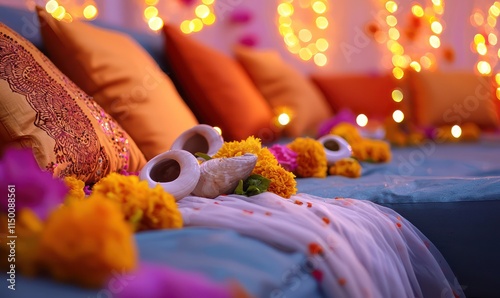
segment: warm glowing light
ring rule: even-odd
[[[212,5],[214,2],[214,0],[202,0],[202,3],[206,5]]]
[[[386,8],[389,13],[395,13],[397,11],[398,7],[397,3],[393,1],[387,1],[385,5]]]
[[[477,50],[478,54],[483,55],[483,56],[487,54],[487,48],[485,44],[483,43],[478,43],[476,47],[476,52]]]
[[[474,37],[474,42],[476,45],[482,43],[484,44],[486,40],[485,41],[485,37],[481,34],[476,34]]]
[[[404,72],[402,68],[398,67],[394,67],[392,73],[393,71],[393,75],[397,80],[398,78],[398,80],[403,78],[404,74]]]
[[[318,53],[314,55],[314,62],[316,65],[321,67],[326,65],[328,60],[326,56],[322,53]]]
[[[292,21],[290,17],[280,16],[279,18],[279,22],[280,26],[285,26],[290,27],[292,25]]]
[[[440,47],[441,44],[440,39],[439,37],[435,35],[431,35],[429,38],[429,45],[430,43],[431,47],[436,48],[436,49]]]
[[[57,1],[53,0],[49,1],[48,1],[45,6],[46,11],[51,14],[56,10],[59,5]]]
[[[389,37],[393,40],[397,40],[401,37],[400,36],[399,30],[393,27],[388,30]]]
[[[404,49],[401,44],[396,41],[390,40],[389,41],[387,44],[388,47],[392,54],[393,53],[395,55],[403,55],[404,53]]]
[[[164,23],[162,19],[158,17],[154,17],[150,19],[149,18],[148,24],[149,28],[154,31],[158,31],[159,30],[163,27]]]
[[[323,16],[320,16],[316,18],[316,24],[317,28],[321,29],[325,29],[327,28],[329,23],[327,18]]]
[[[356,118],[356,123],[361,127],[365,127],[368,123],[368,117],[364,114],[359,114]]]
[[[458,139],[461,135],[462,134],[462,130],[460,126],[459,125],[455,125],[451,128],[451,132],[452,136]]]
[[[195,26],[191,25],[191,21],[187,20],[186,20],[182,22],[180,26],[181,31],[186,34],[189,34],[193,32],[194,27]]]
[[[401,123],[404,119],[404,113],[400,110],[395,110],[392,115],[393,119],[396,123]]]
[[[493,33],[489,33],[491,34],[488,34],[488,40],[489,44],[493,46],[497,44],[498,40],[497,36]]]
[[[149,20],[150,19],[158,16],[158,9],[154,6],[148,6],[144,11],[144,17]]]
[[[157,5],[159,0],[145,0],[145,3],[150,6],[152,6]]]
[[[283,126],[285,126],[289,124],[291,119],[290,120],[290,116],[286,113],[281,113],[277,118],[279,124]]]
[[[484,18],[481,12],[476,12],[472,15],[471,20],[472,25],[478,26],[482,26],[484,23]]]
[[[495,76],[495,80],[498,85],[500,85],[500,73],[497,73]]]
[[[497,23],[496,17],[490,16],[487,17],[487,22],[490,27],[494,28],[496,25],[496,21]]]
[[[486,61],[479,61],[476,66],[479,73],[483,75],[487,75],[491,73],[491,64]]]
[[[204,25],[202,21],[200,19],[196,18],[192,20],[192,23],[194,27],[193,30],[193,32],[198,32],[202,30]]]
[[[66,22],[71,22],[73,21],[73,17],[67,12],[66,12],[62,20]]]
[[[324,52],[328,49],[329,45],[328,41],[327,40],[323,38],[319,38],[316,42],[316,46],[317,48],[320,52]]]
[[[443,30],[443,27],[441,23],[437,21],[433,21],[431,24],[431,30],[436,34],[441,34]]]
[[[222,135],[222,131],[220,127],[215,126],[212,128],[220,134],[218,135]]]
[[[97,9],[94,5],[90,4],[91,5],[88,5],[84,8],[83,13],[84,18],[88,19],[89,20],[95,19],[97,15],[98,10]]]
[[[300,40],[304,42],[309,42],[312,38],[312,32],[307,29],[301,29],[298,34]]]
[[[496,98],[500,100],[500,87],[496,89]]]
[[[325,13],[327,8],[324,2],[320,1],[316,1],[312,4],[312,8],[316,13],[321,14]]]
[[[62,6],[58,6],[52,13],[51,15],[56,19],[61,20],[63,19],[66,13],[66,9]]]
[[[392,91],[392,98],[395,102],[399,102],[398,103],[402,101],[404,97],[403,92],[402,93],[401,89],[397,88]]]
[[[395,16],[391,15],[390,15],[386,17],[386,22],[389,26],[393,27],[397,25],[397,18]]]
[[[433,5],[438,6],[442,6],[442,0],[432,0]]]
[[[500,10],[497,6],[493,5],[492,5],[489,10],[489,14],[494,17],[498,17],[500,14]]]
[[[216,21],[216,17],[215,14],[211,13],[206,17],[202,19],[202,22],[206,25],[211,25]]]
[[[414,15],[418,17],[423,17],[424,15],[424,11],[422,7],[423,6],[421,6],[417,4],[416,4],[412,6],[411,10],[413,14]]]
[[[207,5],[201,4],[202,5],[198,5],[195,9],[195,14],[198,18],[203,19],[207,17],[210,13],[210,9]]]
[[[413,61],[410,63],[410,67],[416,71],[416,72],[420,72],[422,68],[419,62],[415,61]]]
[[[285,2],[280,4],[279,4],[277,9],[279,14],[279,15],[287,17],[291,16],[293,14],[294,10],[293,6],[289,3]]]
[[[307,61],[311,59],[312,58],[312,54],[310,50],[307,48],[301,48],[299,51],[299,56],[302,60]]]

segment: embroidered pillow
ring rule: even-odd
[[[11,146],[31,148],[40,167],[49,171],[60,177],[72,175],[88,183],[94,183],[112,171],[139,171],[146,161],[133,141],[113,119],[100,108],[96,103],[65,76],[32,44],[0,22],[0,147]]]
[[[174,85],[149,54],[142,47],[126,34],[98,27],[86,22],[75,21],[71,23],[59,22],[42,9],[38,9],[41,26],[41,32],[47,52],[49,57],[59,69],[88,94],[114,118],[132,137],[147,159],[151,158],[169,149],[175,139],[183,132],[198,124],[198,121],[179,95]]]

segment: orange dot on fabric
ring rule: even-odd
[[[219,205],[221,203],[217,202],[214,202],[214,204]]]
[[[296,200],[294,203],[298,205],[303,205],[303,202]]]
[[[307,207],[310,208],[312,207],[312,203],[311,202],[307,202]]]
[[[397,222],[399,223],[396,223],[396,225],[399,229],[400,228],[402,227],[401,223]]]
[[[270,212],[265,212],[266,217],[267,216],[271,216],[273,214]]]
[[[346,283],[346,279],[344,278],[339,278],[338,281],[339,285],[344,286]]]
[[[326,224],[330,224],[330,219],[326,217],[323,217],[322,219]]]
[[[243,210],[244,213],[250,214],[250,215],[254,213],[253,211],[247,210]]]
[[[315,243],[310,243],[309,246],[309,250],[310,254],[314,255],[318,254],[322,254],[323,253],[323,249],[322,248],[319,244]]]

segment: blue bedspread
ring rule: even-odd
[[[498,297],[498,290],[495,285],[500,279],[500,255],[498,249],[500,242],[500,139],[496,137],[486,137],[481,142],[475,143],[442,144],[430,143],[419,147],[393,148],[393,161],[385,165],[364,163],[362,178],[354,179],[339,177],[329,177],[325,179],[298,179],[298,191],[324,197],[349,197],[368,200],[392,208],[410,221],[426,235],[438,248],[451,266],[468,297]]]

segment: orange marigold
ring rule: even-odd
[[[111,173],[94,185],[93,191],[89,199],[106,199],[118,203],[124,215],[126,221],[132,224],[135,231],[171,228],[181,228],[183,224],[182,217],[175,200],[173,196],[165,191],[159,184],[151,189],[146,181],[140,181],[138,177],[133,175],[127,176],[115,173]]]
[[[253,172],[267,178],[271,180],[268,191],[276,194],[285,198],[289,198],[297,192],[296,184],[295,175],[285,169],[280,165],[261,166],[260,168]]]
[[[300,177],[311,177],[322,178],[326,177],[327,171],[327,163],[326,154],[323,145],[319,142],[311,138],[297,138],[287,146],[298,154],[297,159],[298,166],[295,172]]]
[[[331,166],[330,167],[328,173],[331,175],[338,175],[352,178],[356,178],[361,176],[362,168],[359,162],[356,160],[352,158],[344,158],[337,161]]]
[[[354,157],[361,161],[366,161],[378,163],[385,162],[389,162],[392,157],[390,146],[387,142],[379,140],[366,139],[362,139],[361,141],[352,144],[353,156]]]
[[[66,196],[65,203],[67,204],[72,202],[73,201],[83,200],[85,198],[85,194],[84,190],[85,184],[84,182],[76,178],[71,176],[68,176],[64,178],[64,183],[68,186],[69,190],[68,194]]]
[[[42,232],[37,256],[42,268],[54,278],[61,281],[73,283],[88,287],[102,287],[113,272],[128,272],[134,269],[137,263],[137,254],[132,231],[124,220],[122,214],[115,204],[104,200],[84,200],[74,202],[62,208],[56,210],[50,215]]]

